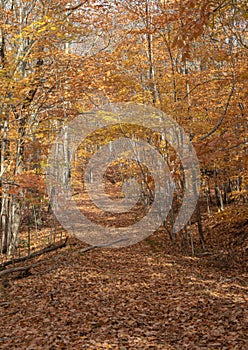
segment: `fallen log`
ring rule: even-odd
[[[0,271],[0,277],[16,272],[25,272],[25,274],[28,273],[28,272],[31,268],[36,266],[38,264],[31,264],[33,265],[25,266],[17,267],[6,269],[2,271]]]
[[[52,251],[60,249],[66,246],[68,238],[67,236],[65,240],[63,243],[62,243],[58,245],[53,245],[43,249],[37,252],[32,253],[29,255],[24,257],[16,258],[9,260],[5,262],[0,265],[0,269],[10,265],[13,264],[25,261],[30,259],[44,254]]]

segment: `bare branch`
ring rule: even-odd
[[[221,117],[213,129],[200,138],[200,141],[204,140],[213,134],[221,125],[227,113],[230,103],[232,97],[235,89],[235,85],[233,81],[232,87],[230,92],[226,103],[225,106],[224,110]]]

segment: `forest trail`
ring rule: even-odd
[[[193,349],[248,350],[248,268],[248,86],[247,82],[248,40],[248,0],[231,1],[221,0],[147,1],[67,0],[1,0],[0,5],[0,316],[0,350],[81,350],[142,350]],[[87,249],[85,242],[95,245],[128,237],[122,236],[124,229],[137,244],[121,249]],[[71,229],[81,234],[81,242],[67,235]],[[111,233],[110,240],[106,239],[106,232]]]

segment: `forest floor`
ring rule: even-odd
[[[12,274],[2,278],[0,289],[0,349],[96,349],[114,349],[118,350],[137,349],[229,349],[248,350],[248,312],[247,247],[248,223],[244,219],[242,207],[236,207],[235,222],[228,211],[217,214],[211,220],[207,219],[203,222],[209,254],[198,256],[183,255],[169,240],[162,231],[135,245],[118,249],[97,249],[85,252],[79,251],[87,245],[73,238],[69,239],[66,247],[34,258],[25,264],[35,264],[30,275]],[[23,266],[23,262],[14,266]]]

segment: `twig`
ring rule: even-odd
[[[99,248],[108,247],[112,245],[116,244],[120,242],[127,241],[130,239],[126,238],[121,238],[121,239],[114,241],[113,241],[109,243],[101,244],[88,247],[85,248],[80,250],[79,252],[82,253],[95,249]]]

